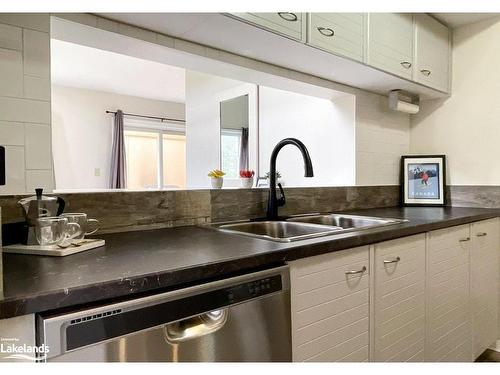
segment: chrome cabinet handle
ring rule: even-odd
[[[363,273],[367,270],[366,266],[363,266],[362,269],[358,270],[354,270],[346,271],[345,274],[348,275],[358,274]]]
[[[400,63],[405,69],[409,69],[412,65],[410,62],[404,61]]]
[[[277,14],[283,19],[290,22],[294,22],[298,20],[298,18],[296,14],[295,13],[287,12],[278,12]]]
[[[335,33],[333,29],[329,28],[327,28],[319,26],[317,29],[321,34],[327,37],[331,37],[335,35]]]
[[[422,69],[424,70],[420,70],[422,71],[420,72],[426,76],[430,76],[431,75],[431,71],[426,69]]]
[[[383,260],[383,263],[386,264],[398,263],[401,260],[399,256],[398,255],[395,259],[389,260]]]
[[[465,242],[470,241],[470,237],[465,237],[467,238],[459,239],[459,242]]]
[[[482,237],[487,236],[487,233],[485,232],[480,232],[475,235],[478,237]]]

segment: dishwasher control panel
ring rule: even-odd
[[[281,290],[282,286],[280,274],[274,276],[265,278],[253,281],[238,285],[227,290],[228,303],[232,304],[244,301],[250,298],[254,298],[262,296],[271,293],[276,292]]]

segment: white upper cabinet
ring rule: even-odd
[[[383,13],[370,13],[368,16],[368,54],[367,63],[372,66],[385,71],[407,79],[411,79],[413,70],[414,59],[413,52],[413,16],[409,14]]]
[[[433,18],[425,14],[415,14],[415,41],[416,49],[414,79],[417,82],[445,92],[449,92],[449,79],[450,73],[449,69],[450,53],[449,31],[448,28]]]
[[[347,57],[354,60],[364,62],[364,48],[365,28],[366,24],[365,20],[366,14],[360,13],[309,13],[308,44],[339,55]]]
[[[305,41],[306,37],[306,17],[305,13],[293,12],[277,12],[273,13],[233,13],[232,15],[266,29],[300,41]]]

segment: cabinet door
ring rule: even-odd
[[[445,92],[449,92],[449,77],[450,73],[449,69],[450,55],[449,32],[447,27],[428,15],[424,14],[415,14],[415,37],[416,51],[414,80],[417,82]]]
[[[427,236],[427,275],[426,279],[427,315],[427,336],[426,360],[434,362],[448,361],[459,362],[472,360],[472,329],[470,309],[469,276],[469,255],[471,248],[470,230],[468,225],[455,227],[429,232]]]
[[[305,41],[306,31],[306,16],[304,13],[292,12],[276,12],[274,13],[232,13],[232,15],[259,26],[266,29],[300,41]]]
[[[425,330],[425,261],[426,245],[425,234],[414,236],[381,243],[375,245],[372,271],[374,280],[373,319],[373,360],[378,361],[404,362],[409,361],[415,362],[424,360]]]
[[[407,79],[412,79],[413,57],[413,18],[411,14],[381,13],[370,13],[368,16],[368,64],[372,66]]]
[[[367,245],[359,248],[350,249],[290,262],[291,290],[292,336],[293,361],[350,361],[359,362],[369,360],[369,249]]]
[[[499,242],[499,223],[498,219],[494,219],[472,224],[471,229],[472,247],[470,255],[470,281],[471,301],[473,328],[473,342],[474,358],[476,358],[485,350],[497,340],[499,277],[499,267],[498,263],[500,251]]]
[[[350,58],[362,62],[364,58],[365,14],[361,13],[311,13],[309,17],[308,44],[336,54]]]

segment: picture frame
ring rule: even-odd
[[[445,205],[446,199],[446,155],[402,155],[400,165],[400,196],[402,206],[432,206],[441,207]]]

